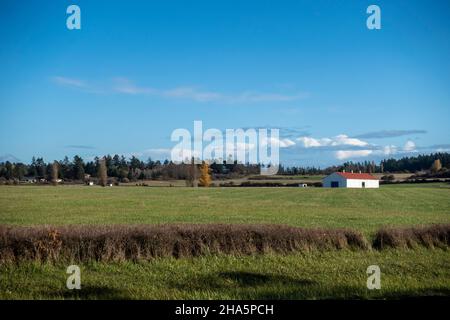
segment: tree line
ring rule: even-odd
[[[149,158],[146,162],[134,156],[128,159],[123,156],[117,155],[112,156],[108,155],[101,158],[97,157],[90,161],[84,161],[80,156],[75,155],[71,161],[67,156],[61,161],[47,162],[41,157],[33,157],[30,164],[18,163],[13,163],[8,161],[0,163],[0,179],[13,180],[22,180],[28,177],[32,177],[36,179],[43,179],[49,181],[58,179],[62,179],[66,181],[86,181],[93,177],[104,179],[105,176],[115,181],[124,182],[142,180],[165,180],[174,179],[189,180],[193,176],[199,175],[201,165],[195,166],[193,173],[193,166],[189,163],[176,164],[171,161],[167,160],[162,161]],[[216,178],[231,177],[237,177],[255,174],[259,174],[261,166],[257,165],[240,164],[235,162],[230,164],[229,163],[219,164],[214,163],[209,166],[209,170]]]
[[[106,179],[106,178],[121,182],[144,180],[162,180],[177,179],[188,180],[200,170],[200,166],[194,168],[195,172],[193,172],[193,166],[189,163],[176,164],[168,160],[160,161],[149,158],[146,162],[134,156],[128,159],[122,155],[108,155],[102,158],[95,157],[91,162],[84,160],[76,154],[71,161],[67,156],[62,161],[47,162],[41,157],[33,157],[30,164],[6,162],[0,163],[0,179],[7,180],[22,180],[26,177],[49,180],[62,179],[66,181],[84,181],[92,177]],[[284,166],[280,165],[278,174],[285,175],[321,175],[344,170],[357,172],[384,173],[391,173],[406,172],[413,173],[424,170],[430,170],[436,160],[439,160],[440,167],[444,169],[450,169],[450,153],[433,153],[426,155],[421,155],[396,159],[385,159],[377,163],[373,161],[355,162],[346,162],[338,166],[332,166],[322,169],[318,167]],[[259,175],[261,165],[235,163],[214,163],[209,166],[210,173],[214,179],[229,178],[236,178],[249,175]]]
[[[280,166],[279,174],[294,175],[329,174],[333,172],[345,170],[348,171],[374,173],[415,173],[421,171],[431,170],[435,163],[435,161],[439,161],[440,168],[450,169],[450,153],[442,152],[426,154],[415,156],[405,157],[398,159],[392,158],[381,160],[378,164],[374,161],[352,162],[353,161],[345,162],[341,165],[328,167],[323,169],[314,167],[286,167]]]

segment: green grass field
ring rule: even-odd
[[[81,186],[25,186],[21,187],[7,186],[0,187],[0,223],[20,225],[47,224],[81,224],[180,223],[273,223],[307,227],[340,227],[353,228],[368,234],[385,225],[411,225],[450,222],[450,189],[445,185],[436,184],[432,186],[388,186],[373,190],[367,189],[275,188],[185,188],[119,187],[106,188]]]
[[[441,250],[416,249],[418,250],[399,250],[359,252],[346,251],[318,252],[306,254],[246,256],[208,256],[186,259],[165,258],[143,263],[92,263],[80,265],[81,271],[81,290],[67,290],[65,286],[67,277],[66,271],[67,265],[26,263],[18,265],[2,266],[0,274],[0,299],[184,299],[337,299],[398,298],[422,296],[450,296],[450,258],[448,252]],[[369,265],[378,265],[381,270],[381,290],[368,290],[366,286],[367,277],[366,270]]]
[[[0,299],[72,299],[122,298],[127,299],[258,299],[395,298],[437,295],[450,296],[450,254],[448,250],[419,248],[414,250],[354,251],[346,250],[283,255],[228,256],[222,255],[180,259],[164,258],[146,262],[101,263],[97,262],[81,264],[82,276],[82,290],[74,292],[65,289],[67,264],[51,264],[26,263],[0,265]],[[358,190],[307,188],[218,188],[202,189],[155,187],[115,187],[109,188],[78,186],[0,186],[0,224],[26,225],[47,224],[112,224],[185,222],[190,223],[278,223],[306,227],[343,227],[357,229],[369,236],[379,227],[387,225],[403,226],[436,223],[450,223],[450,188],[444,184],[384,186],[377,190]],[[382,273],[382,289],[371,291],[366,288],[367,267],[374,264],[380,266]]]

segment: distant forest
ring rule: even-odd
[[[85,161],[79,156],[75,156],[71,161],[67,156],[61,161],[45,162],[43,158],[33,158],[31,164],[4,162],[0,163],[0,180],[23,180],[30,177],[39,179],[50,180],[57,171],[58,178],[67,181],[83,181],[97,177],[101,158],[96,158],[92,161]],[[414,173],[425,170],[430,170],[435,160],[439,159],[443,170],[450,170],[450,153],[434,153],[426,155],[420,155],[412,157],[406,157],[399,159],[385,159],[378,163],[366,161],[362,162],[346,162],[339,166],[328,167],[323,169],[317,167],[280,166],[278,175],[320,175],[343,170],[376,173]],[[104,156],[108,177],[115,181],[124,182],[151,179],[157,180],[180,179],[188,179],[193,167],[189,164],[175,164],[169,160],[161,161],[155,161],[150,158],[146,161],[142,161],[134,156],[129,159],[119,155],[109,156]],[[211,164],[210,169],[214,179],[236,178],[249,175],[256,175],[260,173],[260,165],[241,164],[236,162],[231,164]]]

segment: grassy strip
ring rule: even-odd
[[[25,262],[18,264],[10,264],[0,267],[0,299],[330,299],[392,299],[427,296],[450,296],[450,256],[446,250],[418,248],[413,250],[372,250],[362,251],[340,250],[279,255],[270,254],[245,256],[219,255],[177,259],[173,258],[159,258],[144,262],[90,262],[80,264],[81,272],[81,290],[67,290],[66,285],[68,264]],[[368,290],[366,286],[367,276],[366,270],[369,265],[378,265],[381,270],[381,290]]]
[[[28,186],[24,187],[0,186],[0,224],[17,225],[60,225],[149,224],[182,223],[284,224],[297,227],[310,228],[348,228],[362,232],[367,237],[372,235],[380,228],[387,225],[396,227],[440,223],[450,223],[450,188],[443,184],[431,186],[419,185],[384,186],[378,189],[276,188],[165,188],[114,187],[110,188],[79,186]]]

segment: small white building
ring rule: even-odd
[[[379,180],[371,174],[367,173],[359,173],[347,172],[335,172],[326,177],[322,179],[323,187],[330,188],[379,188]]]

